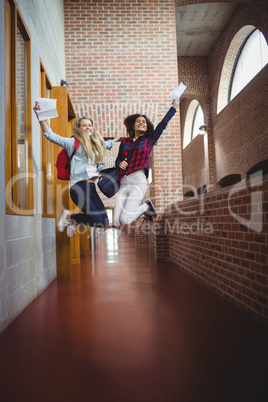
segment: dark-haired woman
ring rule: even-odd
[[[67,138],[54,133],[45,121],[39,121],[44,136],[51,142],[65,148],[69,156],[73,153],[75,144],[75,136],[80,144],[76,152],[71,161],[70,170],[70,182],[71,180],[70,195],[72,200],[83,213],[72,213],[68,210],[64,210],[58,224],[58,230],[62,232],[67,227],[67,234],[70,238],[78,225],[84,225],[103,228],[107,227],[109,223],[105,208],[95,188],[95,182],[99,174],[97,165],[103,160],[106,150],[112,148],[114,144],[113,140],[105,141],[93,126],[93,122],[90,118],[84,117],[80,117],[75,120],[71,129],[73,137]],[[41,107],[37,101],[33,109],[38,118],[38,111]]]
[[[174,116],[179,105],[179,100],[174,100],[171,107],[165,116],[155,129],[153,124],[146,115],[136,114],[129,116],[123,121],[129,136],[122,140],[115,163],[120,170],[117,177],[120,179],[120,187],[116,197],[114,208],[114,226],[119,227],[123,225],[132,223],[133,221],[142,216],[152,221],[157,216],[156,211],[150,199],[141,204],[147,189],[147,179],[149,171],[149,156],[152,149],[166,127],[171,118]],[[127,156],[135,141],[139,141],[137,147],[134,152],[129,164],[127,162]]]

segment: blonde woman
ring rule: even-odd
[[[92,120],[86,117],[80,117],[72,125],[72,138],[63,137],[54,133],[44,120],[39,122],[43,133],[47,140],[65,148],[69,156],[73,153],[75,141],[74,137],[76,137],[80,144],[71,161],[70,170],[70,195],[73,202],[84,214],[73,214],[65,209],[58,223],[58,229],[62,232],[67,226],[67,234],[70,238],[79,224],[103,228],[107,227],[109,223],[105,208],[95,188],[95,181],[98,176],[97,164],[103,160],[106,150],[112,148],[114,144],[113,140],[105,141],[95,129]],[[37,101],[33,109],[38,118],[36,111],[41,109]]]

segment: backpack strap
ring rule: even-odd
[[[75,139],[74,150],[69,158],[67,163],[66,164],[65,169],[67,169],[69,167],[70,163],[78,148],[80,144],[76,137],[74,137]]]
[[[75,145],[74,149],[77,150],[80,144],[80,143],[76,137],[74,137],[75,139]]]
[[[127,157],[127,161],[128,165],[129,163],[132,158],[133,154],[135,150],[138,146],[140,141],[141,141],[141,137],[139,137],[134,143],[129,152]]]

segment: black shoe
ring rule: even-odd
[[[157,214],[153,204],[151,200],[149,199],[144,202],[149,206],[149,210],[145,212],[144,213],[144,214],[146,218],[147,219],[151,221],[152,221],[156,218]]]

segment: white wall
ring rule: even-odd
[[[3,327],[7,319],[7,315],[5,303],[6,295],[6,285],[4,281],[4,277],[6,264],[6,254],[5,231],[5,185],[4,181],[5,163],[4,153],[5,149],[4,145],[5,143],[5,111],[4,104],[5,106],[4,97],[4,61],[2,56],[0,59],[0,114],[2,117],[0,120],[0,141],[2,145],[0,148],[0,223],[1,227],[0,234],[0,330],[2,326]],[[4,0],[0,0],[0,54],[4,56],[4,30],[5,26],[4,21]]]
[[[32,116],[33,154],[33,171],[35,175],[34,186],[34,216],[30,217],[6,215],[5,210],[5,157],[4,153],[5,133],[5,120],[0,118],[0,137],[2,146],[0,148],[0,220],[1,224],[0,237],[0,332],[56,278],[55,219],[42,218],[41,211],[41,194],[40,177],[41,173],[40,136],[40,128],[34,114]],[[31,37],[31,63],[32,105],[35,99],[40,96],[40,58],[53,86],[59,86],[61,79],[65,79],[64,36],[64,19],[63,0],[17,0],[17,4]],[[0,0],[0,54],[4,55],[4,10],[5,0]],[[4,99],[4,59],[3,56],[0,60],[0,99]],[[4,102],[0,102],[1,116],[5,116]]]

